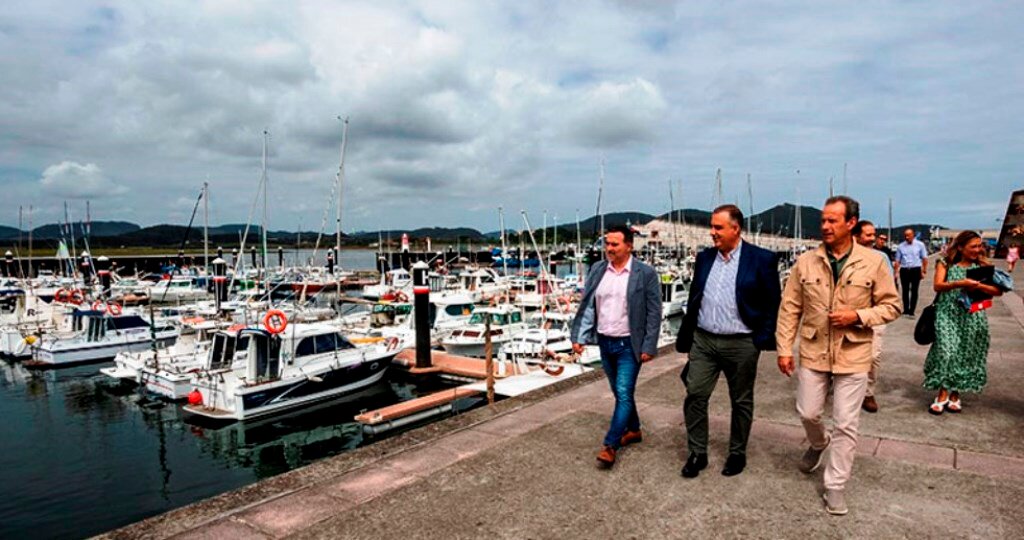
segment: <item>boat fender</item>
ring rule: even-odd
[[[27,348],[35,343],[37,339],[34,335],[30,335],[24,337],[19,343],[16,347],[14,352],[16,356],[21,356],[27,349]]]
[[[197,388],[192,390],[187,397],[188,403],[195,406],[202,405],[203,401],[202,395]]]
[[[115,303],[111,303],[106,306],[107,313],[113,316],[119,316],[122,312],[122,308],[119,304]]]
[[[263,319],[264,326],[269,333],[274,334],[278,334],[282,332],[286,329],[288,321],[284,312],[277,309],[272,309],[267,312]]]

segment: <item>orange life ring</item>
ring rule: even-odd
[[[407,302],[409,299],[407,295],[404,292],[400,291],[395,294],[395,300],[399,302]]]
[[[69,290],[61,288],[61,289],[57,290],[54,296],[54,299],[59,302],[67,302],[70,298],[71,293]]]
[[[85,301],[85,297],[82,291],[78,289],[70,291],[70,303],[77,305],[81,304]]]
[[[113,316],[119,316],[122,312],[122,308],[120,304],[115,303],[107,304],[106,309],[107,313]]]
[[[286,315],[283,311],[276,309],[272,309],[267,312],[263,319],[264,326],[269,333],[274,334],[278,334],[284,331],[288,323]]]
[[[104,305],[102,301],[98,300],[97,300],[93,302],[91,307],[93,311],[100,311],[104,309]]]

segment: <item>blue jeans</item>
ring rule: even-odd
[[[640,431],[640,422],[637,411],[634,394],[641,364],[635,357],[629,337],[617,338],[599,335],[598,339],[603,367],[615,399],[615,406],[609,429],[604,440],[604,445],[617,449],[620,447],[620,440],[626,431]]]

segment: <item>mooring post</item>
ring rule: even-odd
[[[429,267],[424,261],[418,261],[413,266],[413,284],[416,339],[416,368],[431,368],[431,332],[429,320],[429,294],[430,290],[427,281]]]
[[[105,256],[101,256],[96,259],[96,267],[101,287],[100,297],[104,299],[109,299],[111,294],[111,276],[109,258]]]
[[[219,318],[222,302],[227,301],[227,279],[226,275],[227,265],[226,261],[222,257],[218,257],[212,261],[214,275],[213,280],[214,285],[215,305],[216,310]]]
[[[489,314],[485,314],[485,358],[486,388],[487,400],[489,405],[493,405],[494,401],[494,386],[495,382],[493,368],[493,350],[491,332],[491,319]]]

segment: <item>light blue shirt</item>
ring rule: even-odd
[[[721,252],[716,253],[715,260],[706,281],[700,309],[698,316],[698,327],[708,332],[727,335],[732,334],[749,334],[753,331],[744,324],[740,316],[736,300],[736,285],[742,245],[742,240],[730,254],[727,261]]]
[[[902,268],[920,268],[928,255],[924,244],[915,238],[912,243],[902,242],[896,246],[896,263]]]

